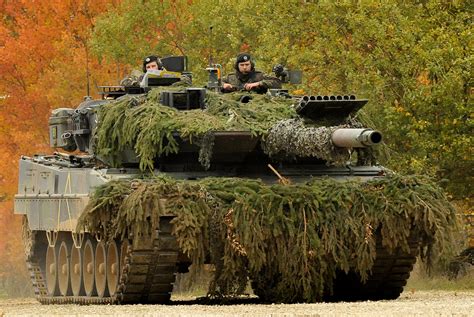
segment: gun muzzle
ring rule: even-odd
[[[370,129],[366,129],[362,128],[358,129],[345,128],[341,128],[334,131],[331,137],[333,144],[338,147],[353,148],[359,148],[371,146],[378,144],[382,141],[382,134],[378,131]]]

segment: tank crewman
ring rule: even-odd
[[[166,70],[163,65],[159,57],[155,55],[151,55],[144,58],[142,70],[145,74],[149,70]],[[131,75],[123,79],[120,83],[120,85],[125,86],[139,86],[139,85],[143,78],[144,74],[137,74],[138,71],[133,71]],[[182,75],[180,78],[180,82],[174,84],[187,85],[191,85],[191,79],[187,76]]]
[[[165,70],[161,61],[157,56],[153,55],[152,55],[144,58],[143,63],[143,72],[145,73],[149,70]]]
[[[222,81],[222,92],[231,92],[241,90],[254,91],[258,93],[264,93],[269,89],[278,89],[282,87],[281,82],[278,78],[266,75],[263,72],[255,70],[255,64],[250,54],[246,53],[241,53],[236,57],[236,61],[234,67],[236,72],[227,75]]]

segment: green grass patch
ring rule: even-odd
[[[8,294],[7,293],[4,289],[0,289],[0,299],[4,299],[8,298]]]
[[[415,268],[410,277],[404,290],[436,290],[453,291],[470,290],[474,290],[474,266],[468,267],[465,275],[459,277],[454,279],[449,279],[446,275],[442,274],[438,274],[428,275],[421,266],[417,265],[416,264]]]

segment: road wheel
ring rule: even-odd
[[[48,293],[49,296],[55,296],[59,295],[58,276],[57,271],[57,260],[56,251],[55,247],[48,246],[46,254],[45,268],[46,274],[46,281]]]
[[[77,248],[72,244],[70,253],[71,253],[70,275],[72,292],[74,296],[81,296],[85,295],[83,279],[83,263],[82,252],[81,248]]]
[[[120,271],[120,261],[118,247],[116,242],[113,241],[108,244],[106,262],[107,266],[106,275],[107,284],[109,292],[111,296],[115,294],[118,286]]]
[[[83,264],[82,269],[84,289],[87,296],[93,296],[97,294],[95,284],[95,240],[88,238],[84,245],[83,252]]]
[[[107,265],[106,258],[107,260],[106,246],[104,241],[102,241],[97,244],[95,254],[95,281],[96,285],[97,293],[99,297],[104,297],[108,295],[107,288]]]
[[[63,296],[68,296],[72,294],[70,283],[70,255],[69,257],[70,248],[66,241],[62,241],[59,248],[58,259],[58,281],[60,294]]]

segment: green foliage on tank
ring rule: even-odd
[[[380,232],[383,244],[393,251],[398,247],[408,250],[408,237],[414,233],[421,237],[421,255],[431,261],[433,254],[450,248],[453,242],[452,230],[456,223],[455,210],[432,180],[425,177],[390,175],[392,176],[362,183],[356,180],[341,182],[331,178],[315,179],[302,184],[288,185],[266,185],[262,181],[236,178],[208,178],[197,181],[180,181],[166,176],[139,180],[114,181],[99,187],[79,221],[78,229],[96,232],[107,238],[131,238],[146,234],[158,224],[161,215],[174,215],[174,234],[181,250],[197,265],[203,264],[208,253],[216,267],[214,280],[209,289],[210,296],[227,296],[242,293],[249,279],[256,279],[261,274],[277,273],[275,301],[320,301],[324,291],[331,288],[337,270],[358,272],[364,280],[374,264],[376,233]]]
[[[350,160],[350,152],[345,148],[337,148],[331,141],[331,135],[337,128],[362,127],[360,121],[369,122],[361,112],[345,118],[341,117],[340,124],[333,126],[327,126],[324,116],[317,120],[298,117],[294,105],[299,99],[244,93],[221,94],[209,91],[206,92],[205,109],[196,109],[183,111],[160,104],[161,93],[171,91],[183,91],[187,88],[163,87],[153,89],[145,95],[128,95],[97,108],[99,121],[95,135],[96,141],[95,151],[98,156],[109,158],[114,166],[119,166],[122,152],[128,148],[133,149],[137,155],[141,170],[152,170],[156,159],[161,156],[178,153],[180,149],[179,139],[200,146],[200,161],[204,167],[209,168],[212,152],[213,133],[221,131],[238,131],[249,132],[253,136],[261,139],[263,151],[270,156],[301,157],[314,157],[326,160],[328,164],[342,166]],[[372,163],[376,163],[374,152],[383,153],[383,145],[381,150],[365,150],[371,158]],[[243,96],[250,100],[246,102],[240,101]]]

